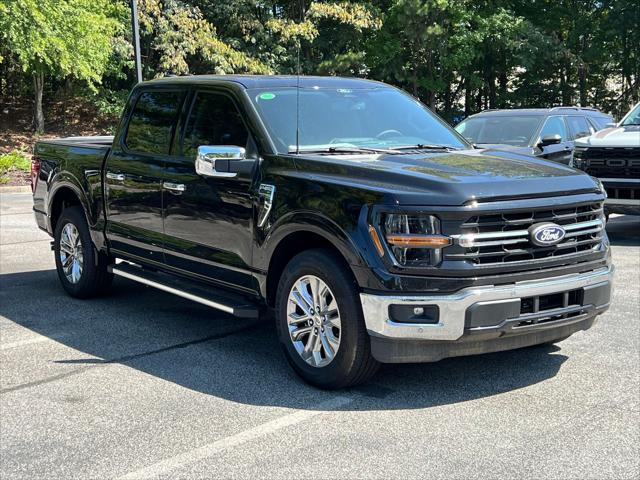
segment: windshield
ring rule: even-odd
[[[435,115],[413,98],[393,88],[382,87],[371,89],[355,89],[299,88],[299,111],[296,115],[297,93],[296,88],[252,89],[248,91],[279,153],[292,153],[296,151],[296,117],[298,116],[299,151],[339,150],[347,148],[374,149],[390,149],[397,147],[422,145],[431,147],[435,145],[453,148],[469,148],[454,131]]]
[[[640,102],[626,117],[622,122],[621,125],[640,125]]]
[[[485,116],[469,118],[460,123],[455,127],[456,131],[472,143],[479,144],[504,144],[521,147],[525,147],[530,145],[542,119],[542,116],[517,116]]]

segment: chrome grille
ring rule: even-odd
[[[598,202],[569,208],[543,209],[532,211],[473,216],[460,226],[460,234],[453,236],[456,245],[460,247],[456,252],[446,254],[447,260],[464,260],[479,265],[503,264],[555,257],[566,257],[577,256],[597,250],[601,245],[605,224],[602,203]],[[567,233],[561,242],[552,246],[537,246],[530,241],[529,226],[547,222],[554,223],[563,227]]]

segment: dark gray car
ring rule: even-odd
[[[489,110],[470,116],[454,128],[469,141],[482,148],[497,148],[535,156],[565,164],[570,164],[575,139],[591,135],[613,123],[613,117],[592,108],[570,107],[555,107],[546,109],[527,109]]]

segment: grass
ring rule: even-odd
[[[9,153],[0,155],[0,184],[8,183],[10,179],[7,174],[11,171],[16,171],[29,172],[31,163],[29,158],[24,153],[17,150],[15,150]]]

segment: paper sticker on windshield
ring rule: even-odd
[[[271,100],[275,98],[277,96],[273,93],[269,92],[264,92],[259,95],[259,98],[263,100]]]

